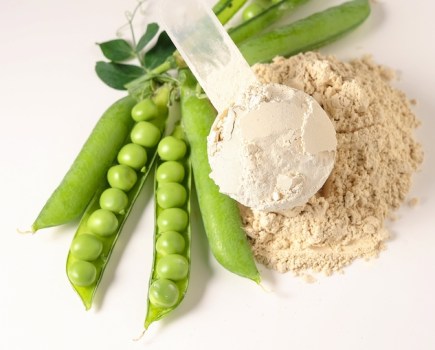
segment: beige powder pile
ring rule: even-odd
[[[303,90],[313,96],[327,112],[336,127],[338,145],[335,166],[323,188],[304,205],[284,213],[270,213],[241,208],[246,231],[250,239],[256,259],[270,268],[283,272],[290,271],[302,275],[307,272],[323,272],[327,274],[340,270],[357,258],[370,258],[378,255],[389,236],[384,224],[391,211],[399,207],[404,200],[411,184],[411,177],[422,161],[423,155],[420,145],[413,139],[413,132],[419,123],[410,109],[410,102],[404,94],[391,86],[390,81],[394,76],[391,70],[375,64],[368,56],[346,63],[331,57],[311,52],[286,59],[277,57],[271,64],[259,64],[253,68],[262,81],[279,83]]]

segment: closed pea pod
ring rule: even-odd
[[[190,205],[191,176],[189,154],[184,151],[184,158],[173,161],[165,161],[160,158],[157,163],[155,182],[155,214],[156,220],[155,231],[153,268],[151,274],[148,295],[148,304],[145,322],[145,330],[152,323],[164,317],[177,307],[183,299],[188,287],[190,268],[190,257],[191,235],[189,221]],[[181,126],[177,126],[171,137],[175,138],[186,146]],[[180,182],[166,182],[168,178],[172,179],[177,178]],[[163,169],[166,176],[156,175]],[[179,166],[183,168],[181,177]],[[164,199],[160,198],[163,189]],[[169,168],[163,165],[170,163]],[[171,174],[171,170],[175,170],[175,174]],[[176,190],[171,192],[171,188]]]
[[[270,61],[276,56],[290,56],[300,52],[316,49],[334,41],[341,37],[358,26],[367,18],[370,13],[370,5],[368,0],[352,0],[313,14],[307,17],[279,28],[252,37],[242,42],[239,46],[240,51],[249,64]]]
[[[87,310],[91,307],[94,296],[117,240],[137,198],[148,176],[150,168],[157,156],[157,149],[156,145],[147,149],[148,157],[145,165],[148,170],[144,172],[138,171],[124,164],[114,164],[107,172],[107,181],[103,181],[85,211],[82,217],[71,246],[66,265],[66,271],[73,288],[78,293]],[[89,238],[96,239],[102,243],[101,251],[95,247],[91,250],[89,246],[81,244]],[[164,126],[167,115],[162,108],[164,113],[158,116],[156,120],[158,125]],[[163,134],[163,129],[159,129],[159,135]]]
[[[211,170],[208,161],[206,139],[216,115],[216,112],[208,100],[198,98],[196,87],[197,82],[190,71],[184,70],[180,72],[181,88],[181,98],[182,122],[190,148],[192,166],[199,204],[206,233],[211,251],[219,263],[229,271],[252,280],[259,284],[260,276],[255,263],[253,255],[244,231],[237,203],[232,199],[219,192],[217,185],[208,177]]]
[[[108,169],[112,164],[118,152],[129,133],[133,124],[130,114],[135,101],[131,97],[126,97],[113,104],[103,115],[99,120],[68,171],[59,185],[45,204],[32,226],[33,232],[43,228],[64,224],[79,217],[83,212],[99,187]]]

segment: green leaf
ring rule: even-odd
[[[144,63],[145,67],[149,69],[153,69],[163,63],[176,49],[166,32],[161,32],[157,41],[156,45],[145,54],[145,58]]]
[[[122,39],[113,40],[97,44],[100,46],[103,53],[106,58],[112,61],[117,62],[123,61],[133,57],[134,53],[132,48],[126,40]]]
[[[136,46],[136,52],[139,52],[146,47],[146,46],[154,37],[157,33],[159,29],[159,27],[157,23],[149,23],[147,27],[146,31],[142,37],[140,39]]]
[[[105,83],[109,86],[115,89],[122,90],[126,90],[125,85],[135,79],[145,74],[143,68],[136,66],[132,65],[122,64],[111,62],[106,62],[100,61],[96,63],[95,70],[99,78]]]

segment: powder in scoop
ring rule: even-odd
[[[305,204],[324,184],[333,167],[337,142],[334,128],[328,116],[315,99],[302,91],[280,84],[253,84],[226,110],[216,118],[208,138],[208,157],[212,171],[210,176],[219,187],[220,192],[225,193],[239,202],[251,208],[268,211],[281,211]]]
[[[329,274],[342,268],[358,258],[369,258],[377,256],[384,247],[389,234],[383,223],[395,209],[402,204],[410,188],[412,175],[418,168],[423,158],[421,147],[413,138],[413,131],[420,124],[410,109],[410,103],[405,94],[392,87],[390,82],[394,75],[392,71],[374,63],[369,56],[344,63],[331,56],[324,56],[318,53],[309,52],[286,59],[277,57],[271,64],[259,64],[253,67],[261,81],[284,84],[303,90],[314,97],[330,116],[337,133],[337,148],[335,165],[330,176],[320,191],[309,199],[308,203],[283,213],[269,213],[241,207],[242,216],[256,259],[270,268],[281,272],[292,271],[297,275],[312,271]]]

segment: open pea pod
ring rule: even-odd
[[[191,185],[191,170],[189,150],[181,159],[165,161],[158,157],[156,162],[155,183],[155,220],[153,265],[150,277],[147,304],[147,311],[144,324],[146,330],[152,323],[161,319],[177,308],[184,298],[189,284],[191,249],[190,203]],[[178,124],[171,136],[186,142],[181,128]],[[180,190],[185,196],[179,194]],[[180,188],[184,188],[184,193]],[[164,138],[161,143],[165,142]]]
[[[107,171],[107,180],[102,183],[86,209],[72,242],[66,264],[67,275],[73,287],[80,297],[87,310],[91,308],[93,299],[113,250],[125,223],[157,157],[157,145],[165,131],[168,112],[165,104],[162,108],[155,108],[155,115],[150,114],[149,104],[156,105],[149,99],[140,101],[136,106],[146,103],[148,110],[141,114],[133,107],[132,114],[137,119],[149,119],[149,121],[139,120],[132,129],[130,136],[125,142],[124,146],[118,154],[118,161]],[[162,97],[158,93],[153,100],[157,101]],[[168,98],[167,91],[163,91],[166,102]]]
[[[197,82],[192,73],[188,69],[180,71],[179,78],[181,82],[181,96],[182,124],[190,146],[192,168],[198,201],[204,226],[211,252],[219,263],[229,271],[243,277],[248,278],[259,284],[261,280],[249,242],[243,227],[237,202],[228,196],[220,192],[218,187],[209,176],[211,169],[208,161],[207,150],[207,138],[217,113],[208,99],[198,97]]]
[[[122,231],[123,227],[144,184],[149,174],[156,157],[156,151],[155,149],[150,152],[152,156],[148,163],[146,172],[142,173],[134,187],[128,193],[128,206],[125,213],[116,215],[119,224],[115,233],[107,237],[97,237],[102,243],[102,252],[96,260],[89,262],[96,267],[96,277],[95,282],[88,286],[80,286],[70,280],[72,286],[80,297],[87,310],[91,308],[94,297],[97,289],[103,276],[104,271],[117,241]],[[75,234],[73,241],[82,235],[89,234],[89,230],[87,225],[90,215],[100,208],[99,199],[103,191],[109,187],[106,182],[96,193],[91,201],[82,217],[78,228]],[[68,274],[68,268],[80,260],[75,257],[69,251],[66,265]]]

